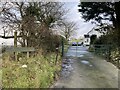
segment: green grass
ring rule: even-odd
[[[2,86],[2,70],[0,68],[0,89]]]
[[[64,52],[67,53],[69,46],[70,45],[64,45]]]
[[[70,45],[64,45],[64,53],[67,53],[69,46]],[[62,53],[62,45],[59,49],[60,53]]]
[[[2,69],[2,77],[3,75],[2,80],[3,88],[47,88],[51,86],[54,82],[54,78],[56,70],[58,72],[59,72],[61,68],[61,59],[60,59],[61,57],[59,56],[59,60],[56,66],[54,63],[55,61],[55,53],[51,53],[53,54],[46,55],[46,57],[45,57],[41,55],[37,55],[36,57],[32,57],[28,59],[24,58],[23,58],[19,61],[9,60],[7,56],[9,55],[4,55]],[[27,65],[27,67],[23,68],[22,65]]]

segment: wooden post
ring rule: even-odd
[[[17,47],[17,32],[15,30],[14,35],[14,47]]]
[[[14,48],[17,47],[17,31],[15,31],[14,34]],[[14,52],[15,60],[17,60],[17,52]]]
[[[29,50],[27,53],[27,58],[29,58]]]

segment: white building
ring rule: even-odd
[[[95,30],[95,28],[94,28],[91,30],[86,34],[84,34],[83,44],[87,46],[88,45],[89,47],[91,40],[90,42],[90,38],[92,35],[96,35],[97,37],[97,38],[101,36],[103,34]]]
[[[88,45],[90,45],[90,36],[87,34],[84,35],[83,44],[87,46]]]

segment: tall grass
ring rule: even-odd
[[[38,54],[36,57],[30,57],[29,59],[23,58],[22,57],[19,61],[9,60],[9,58],[7,54],[5,54],[3,55],[2,72],[2,82],[3,88],[48,88],[53,84],[56,77],[55,72],[59,72],[61,68],[61,57],[59,56],[57,64],[55,66],[55,53],[52,53],[45,56],[41,55]],[[27,66],[25,67],[22,66]]]

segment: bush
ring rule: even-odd
[[[112,50],[111,52],[111,56],[110,56],[113,61],[116,61],[120,59],[120,52],[117,48],[116,50]]]

